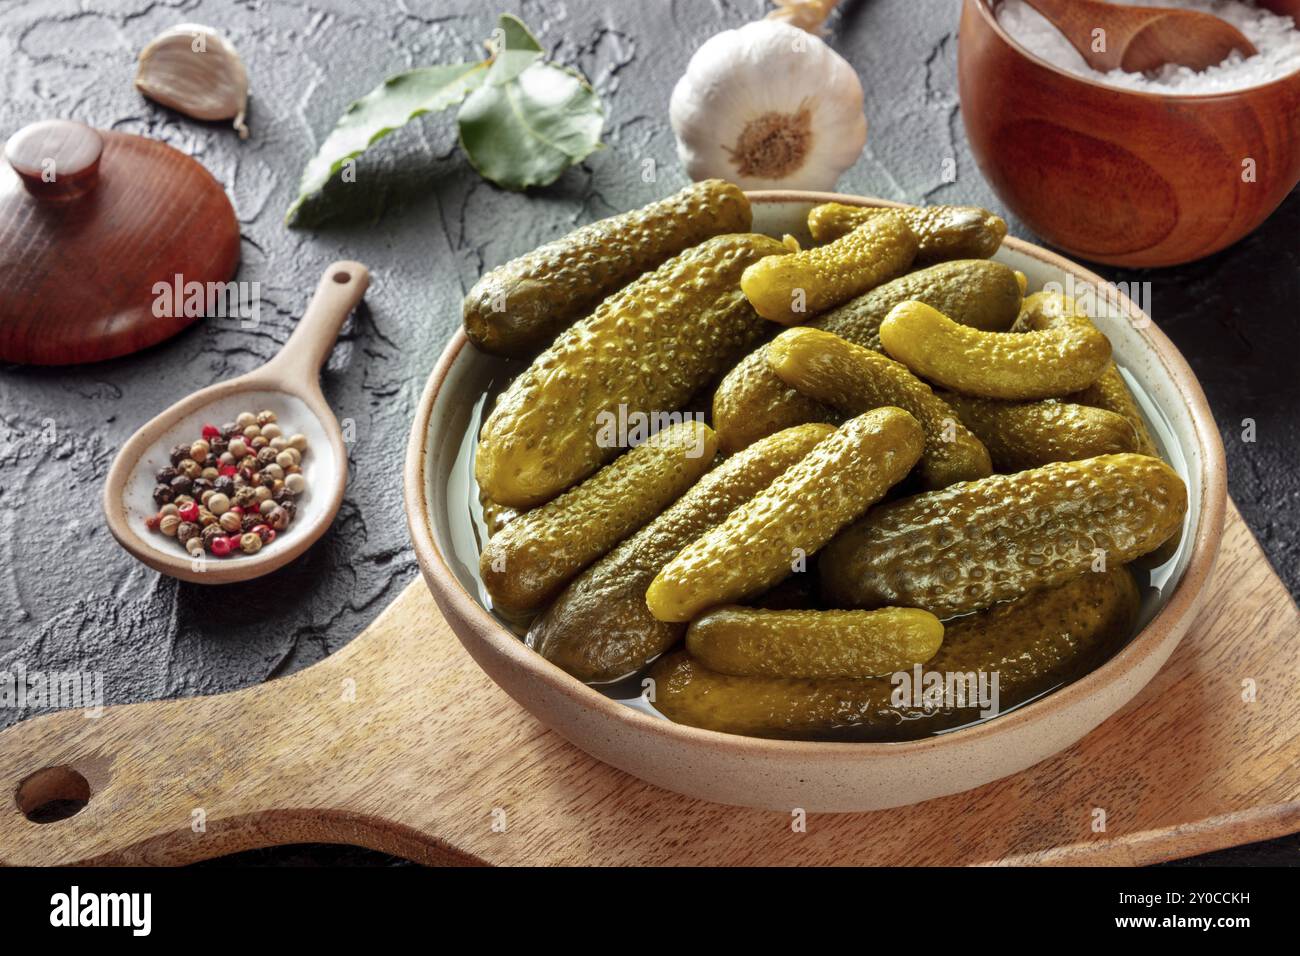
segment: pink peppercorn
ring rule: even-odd
[[[213,554],[219,557],[224,557],[229,555],[232,551],[231,538],[223,536],[218,536],[213,539],[212,544],[212,550]]]
[[[198,521],[200,512],[199,505],[195,502],[183,507],[178,510],[179,515],[183,521],[194,523]]]
[[[202,435],[204,439],[210,440],[213,438],[221,437],[221,432],[217,427],[211,424],[205,424],[202,428]]]

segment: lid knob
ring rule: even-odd
[[[28,125],[9,138],[4,149],[6,159],[22,180],[29,193],[41,199],[71,199],[87,193],[96,185],[103,142],[98,132],[85,124],[68,120],[45,120]]]

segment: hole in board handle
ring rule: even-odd
[[[89,783],[83,775],[67,765],[42,768],[24,779],[19,785],[16,792],[16,802],[26,818],[33,823],[46,824],[57,822],[74,816],[88,804],[91,794]]]
[[[348,271],[341,270],[334,273],[332,277],[334,282],[341,284],[345,284],[351,281],[352,276]]]

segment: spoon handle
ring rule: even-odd
[[[315,387],[321,368],[331,351],[344,322],[361,300],[369,284],[370,273],[366,266],[354,261],[342,260],[330,264],[324,271],[313,296],[290,338],[275,357],[264,369],[277,377]]]

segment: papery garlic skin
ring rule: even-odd
[[[248,95],[248,78],[244,64],[232,44],[212,28],[196,24],[180,24],[155,37],[140,53],[135,86],[145,96],[196,119],[209,120],[231,119],[241,138],[248,138],[249,132],[244,122]]]
[[[840,176],[861,155],[867,133],[862,85],[853,68],[821,39],[780,21],[762,20],[712,36],[696,52],[670,98],[670,118],[677,140],[679,156],[692,179],[722,178],[748,189],[832,190]]]

